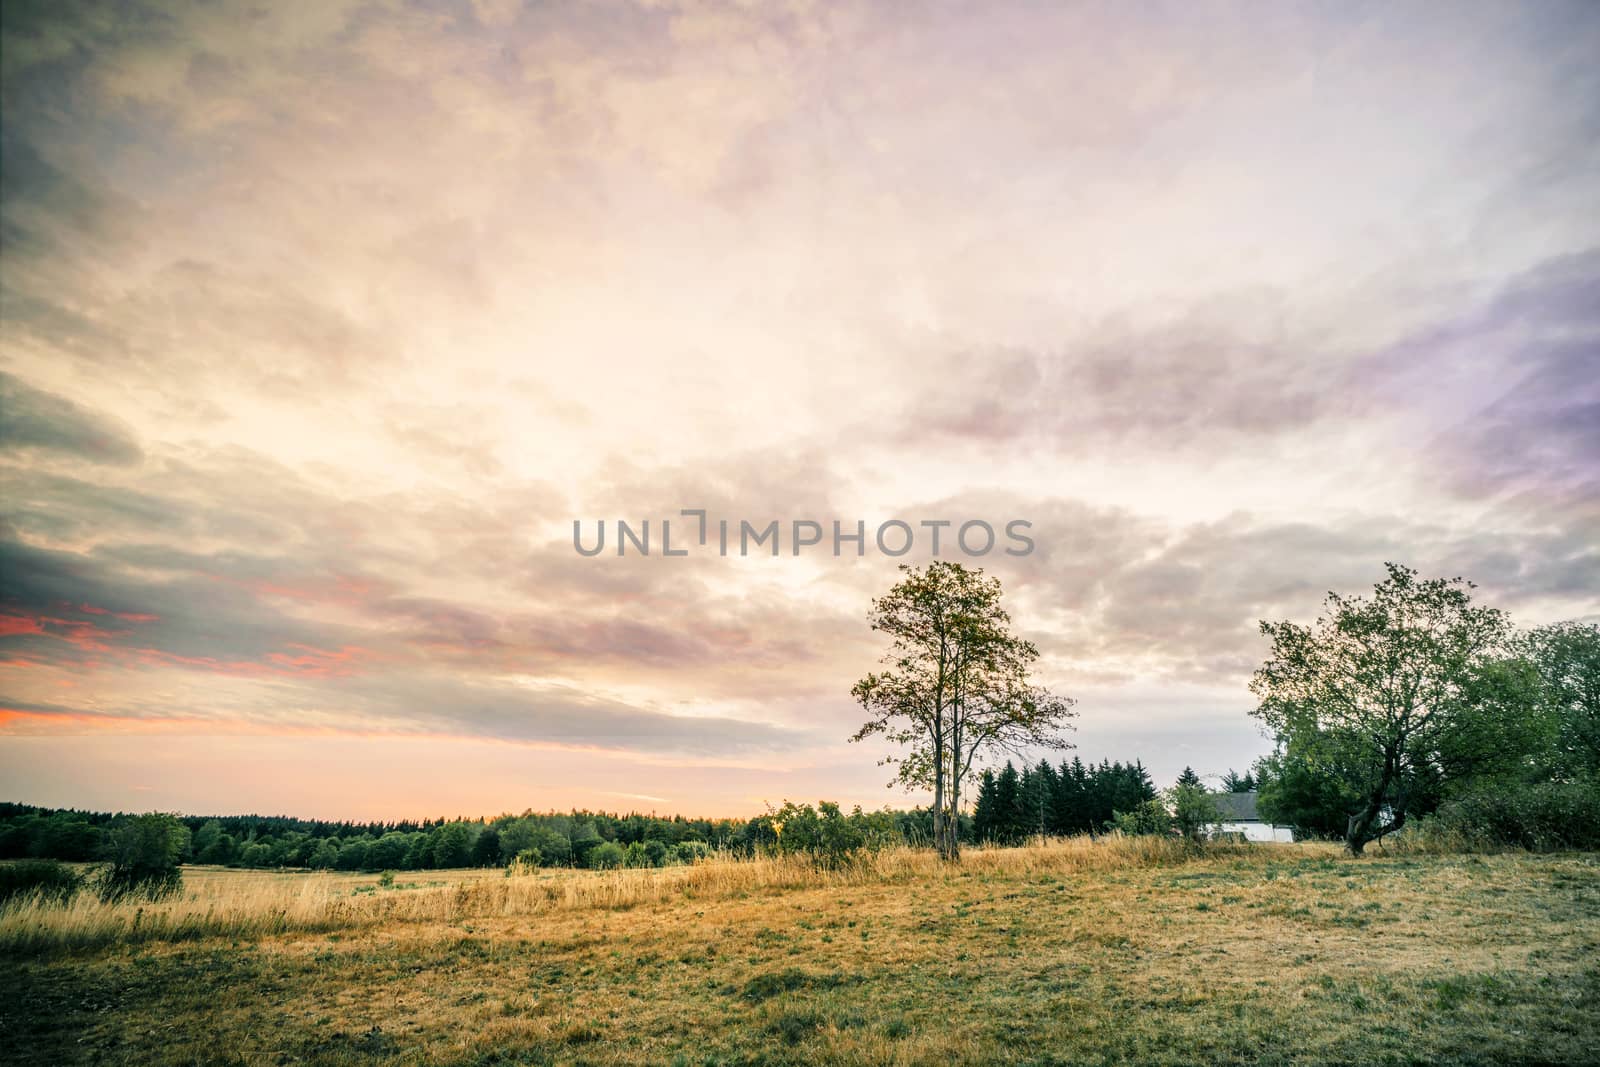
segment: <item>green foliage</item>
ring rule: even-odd
[[[189,832],[174,816],[165,814],[148,814],[128,818],[115,825],[106,836],[104,854],[107,864],[100,876],[98,889],[102,898],[109,901],[130,898],[158,900],[175,893],[181,886],[180,860],[188,844]]]
[[[1167,794],[1167,800],[1172,816],[1172,825],[1180,835],[1193,842],[1202,842],[1221,830],[1222,815],[1215,800],[1199,783],[1198,776],[1192,776],[1192,782],[1185,782],[1181,776],[1178,785]]]
[[[674,846],[672,859],[676,864],[691,865],[711,856],[711,849],[704,841],[682,841]]]
[[[1256,778],[1252,773],[1248,772],[1241,776],[1230,768],[1222,777],[1222,786],[1225,791],[1235,793],[1245,793],[1254,791],[1258,788]]]
[[[1534,629],[1518,642],[1517,651],[1527,659],[1539,678],[1541,703],[1550,712],[1554,727],[1551,748],[1546,757],[1547,770],[1554,777],[1567,780],[1600,773],[1600,624],[1567,622]]]
[[[1131,811],[1157,795],[1149,776],[1141,762],[1086,765],[1078,758],[1052,769],[1046,762],[1019,772],[1009,763],[998,773],[986,770],[980,778],[971,831],[976,841],[1005,845],[1016,845],[1035,835],[1058,836],[1097,832],[1114,825],[1115,813]]]
[[[1129,836],[1170,835],[1173,831],[1173,819],[1166,806],[1160,799],[1152,798],[1142,802],[1129,812],[1116,812],[1113,819],[1114,828]]]
[[[492,825],[481,830],[473,844],[471,862],[473,866],[482,867],[498,866],[501,862],[500,834]]]
[[[1600,776],[1572,781],[1526,784],[1475,792],[1444,803],[1436,814],[1423,820],[1411,837],[1420,842],[1454,850],[1492,851],[1515,847],[1532,851],[1600,850]]]
[[[1291,737],[1277,753],[1258,762],[1255,771],[1258,787],[1258,812],[1264,821],[1293,828],[1297,838],[1343,839],[1348,825],[1349,814],[1361,801],[1360,795],[1350,783],[1357,775],[1332,763],[1333,751],[1304,744]]]
[[[24,860],[12,862],[0,863],[0,905],[16,899],[36,896],[42,900],[58,903],[68,903],[84,885],[84,878],[73,869],[56,860]]]
[[[449,869],[469,866],[472,861],[474,837],[472,826],[464,822],[449,822],[435,829],[431,834],[432,866],[436,869]]]
[[[1503,612],[1471,603],[1471,584],[1458,579],[1421,580],[1413,570],[1392,563],[1370,597],[1327,596],[1325,612],[1310,628],[1290,622],[1260,624],[1273,646],[1250,684],[1260,703],[1252,713],[1309,768],[1338,778],[1339,791],[1352,797],[1343,832],[1349,851],[1358,855],[1370,841],[1401,828],[1417,805],[1425,805],[1449,780],[1471,772],[1453,760],[1458,745],[1480,754],[1470,735],[1487,735],[1496,711],[1474,695],[1490,663],[1505,650],[1512,630]]]
[[[847,816],[837,803],[822,801],[815,807],[786,802],[783,807],[763,817],[773,834],[773,850],[785,854],[804,854],[821,867],[833,869],[848,865],[863,851],[879,848],[894,837],[892,814],[886,812],[864,813],[858,805]]]
[[[587,866],[597,870],[610,870],[624,867],[626,860],[626,853],[622,846],[615,842],[602,842],[588,849],[586,854]]]

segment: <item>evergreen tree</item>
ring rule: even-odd
[[[1233,793],[1241,793],[1255,791],[1257,787],[1254,775],[1248,771],[1242,776],[1230,768],[1222,778],[1222,784],[1225,791]]]
[[[1176,783],[1176,787],[1182,787],[1201,788],[1202,784],[1201,779],[1190,766],[1186,766],[1177,779]]]
[[[981,843],[986,843],[996,840],[996,776],[992,770],[985,769],[980,777],[973,817],[973,837]]]
[[[995,807],[996,811],[994,839],[1002,844],[1015,845],[1026,836],[1026,816],[1023,808],[1020,776],[1012,763],[1008,760],[1005,766],[995,778]]]

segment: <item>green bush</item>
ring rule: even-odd
[[[816,807],[788,802],[780,809],[751,822],[763,821],[775,838],[774,850],[781,853],[796,853],[806,855],[819,867],[834,869],[850,865],[862,852],[879,848],[894,836],[893,818],[886,813],[865,813],[857,806],[847,816],[836,802],[821,801]]]
[[[586,859],[588,867],[599,870],[609,870],[616,869],[624,865],[626,859],[626,855],[623,848],[615,842],[606,841],[588,848]]]
[[[711,855],[711,848],[703,841],[683,841],[674,846],[672,859],[675,863],[687,865],[691,865]]]
[[[55,860],[28,860],[0,864],[0,904],[36,895],[41,900],[63,903],[69,902],[82,887],[84,879],[77,871]]]
[[[1151,799],[1143,802],[1129,812],[1115,812],[1113,821],[1115,829],[1128,836],[1169,835],[1173,832],[1173,818],[1162,801],[1158,799]]]
[[[1504,787],[1493,791],[1478,792],[1444,803],[1435,814],[1421,820],[1401,838],[1405,843],[1454,850],[1489,851],[1515,847],[1532,851],[1600,850],[1600,779],[1592,778],[1575,781]]]
[[[98,888],[102,898],[109,901],[133,897],[158,900],[171,895],[181,888],[180,859],[188,842],[188,832],[174,816],[162,814],[147,814],[128,819],[114,826],[106,838],[105,858],[109,861],[99,877]]]

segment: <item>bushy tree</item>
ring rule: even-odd
[[[598,870],[612,870],[625,866],[626,854],[622,846],[615,842],[606,842],[602,841],[586,850],[586,866]]]
[[[500,828],[498,838],[502,858],[507,861],[517,857],[527,849],[541,847],[535,837],[539,828],[532,819],[524,817],[509,821]]]
[[[1534,629],[1519,640],[1515,650],[1529,662],[1539,677],[1541,702],[1553,713],[1555,731],[1548,763],[1551,776],[1561,780],[1600,775],[1600,624],[1566,622]]]
[[[1167,802],[1171,810],[1173,828],[1190,842],[1202,842],[1220,829],[1222,821],[1221,812],[1215,800],[1198,782],[1184,784],[1181,780],[1168,795]]]
[[[164,814],[147,814],[127,818],[112,827],[105,839],[103,856],[108,863],[100,875],[99,888],[102,898],[109,901],[133,897],[159,901],[181,889],[182,878],[179,862],[188,842],[188,831],[175,816]]]
[[[329,870],[335,868],[339,861],[340,849],[335,839],[327,838],[320,841],[310,857],[309,866],[319,870]]]
[[[501,853],[500,834],[493,826],[483,828],[478,835],[472,850],[472,865],[479,867],[488,867],[500,865]]]
[[[457,868],[469,866],[471,862],[473,840],[472,827],[460,821],[447,823],[435,829],[432,836],[433,867],[437,869]]]
[[[1388,577],[1366,598],[1329,593],[1324,614],[1310,627],[1288,622],[1260,624],[1273,646],[1250,686],[1260,701],[1254,713],[1280,742],[1293,742],[1316,765],[1340,770],[1346,789],[1358,799],[1347,813],[1344,835],[1348,851],[1359,856],[1368,842],[1403,827],[1419,791],[1448,773],[1440,754],[1480,711],[1470,699],[1472,681],[1488,660],[1501,653],[1511,632],[1502,612],[1472,604],[1471,584],[1458,579],[1422,580],[1410,568],[1387,564]]]
[[[1172,817],[1165,804],[1159,798],[1151,798],[1141,802],[1129,811],[1115,813],[1112,822],[1114,828],[1125,834],[1132,836],[1171,835],[1173,827]]]

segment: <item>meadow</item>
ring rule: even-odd
[[[689,867],[611,871],[438,871],[379,876],[187,868],[182,896],[156,904],[20,904],[0,915],[0,1059],[17,1063],[597,1064],[1600,1063],[1600,854],[1373,854],[1358,860],[1319,844],[1188,847],[1173,839],[1099,839],[969,852],[954,866],[925,851],[893,848],[836,871],[797,858],[711,859]]]

